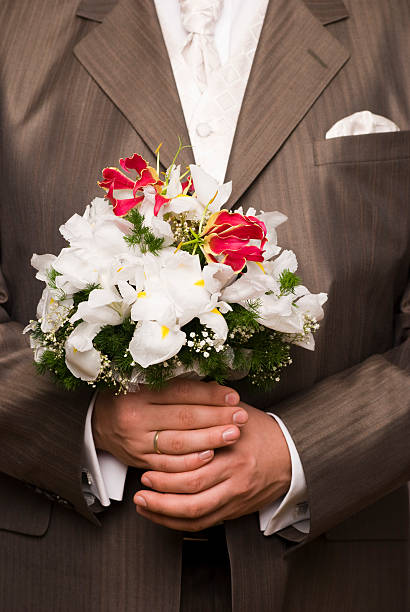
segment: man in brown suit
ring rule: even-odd
[[[290,528],[278,535],[263,536],[253,512],[224,522],[231,572],[233,610],[402,611],[406,609],[408,513],[407,479],[410,475],[409,428],[409,363],[410,295],[408,290],[410,163],[410,75],[408,71],[410,10],[407,0],[396,0],[394,6],[381,0],[274,0],[270,1],[240,116],[226,176],[234,182],[230,206],[246,204],[286,213],[290,220],[280,231],[280,243],[300,253],[302,277],[312,291],[328,291],[329,302],[314,354],[298,351],[292,366],[271,394],[256,394],[236,385],[243,401],[263,411],[274,411],[285,422],[300,455],[307,482],[311,520],[309,536],[303,538]],[[178,134],[189,139],[152,0],[10,1],[1,5],[1,209],[0,350],[0,609],[8,612],[85,610],[180,610],[183,532],[156,524],[134,512],[133,495],[141,489],[141,470],[129,470],[123,502],[96,516],[87,508],[81,481],[83,433],[90,393],[65,394],[46,378],[36,376],[22,328],[34,313],[40,290],[29,264],[32,252],[58,252],[62,245],[56,228],[98,194],[95,182],[101,169],[125,153],[137,151],[150,158],[161,140],[163,163],[169,165]],[[394,121],[402,131],[324,140],[324,133],[339,119],[365,108]],[[181,609],[213,609],[211,603],[190,596],[183,577]]]

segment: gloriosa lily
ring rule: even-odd
[[[118,216],[123,216],[130,210],[144,200],[143,187],[153,186],[156,192],[154,213],[156,216],[163,204],[170,200],[161,194],[166,183],[159,179],[157,170],[150,166],[142,156],[135,154],[131,157],[128,157],[124,159],[120,159],[120,164],[125,171],[129,172],[133,170],[137,172],[138,176],[136,181],[122,172],[117,168],[110,167],[103,170],[103,176],[104,180],[99,182],[98,185],[107,191],[107,197],[113,206],[114,214]]]
[[[233,213],[226,211],[222,211],[212,214],[209,218],[201,235],[203,239],[202,247],[208,261],[225,263],[238,273],[245,267],[247,261],[264,262],[263,249],[266,242],[266,225],[254,216],[245,216],[238,213]],[[249,243],[253,240],[259,241],[260,247]]]

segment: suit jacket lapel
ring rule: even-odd
[[[346,17],[344,6],[340,1],[326,2],[329,10],[325,10],[325,3],[312,0],[306,3],[311,10],[300,0],[275,0],[269,4],[241,110],[227,171],[227,178],[233,179],[233,192],[230,204],[234,204],[275,154],[321,93],[348,59],[349,54],[326,29],[322,24]]]
[[[269,4],[245,95],[228,166],[227,178],[234,180],[230,206],[236,202],[278,150],[324,89],[348,59],[348,53],[322,25],[345,18],[348,14],[341,0],[330,0],[326,3],[316,0],[275,0]],[[104,22],[92,30],[75,48],[74,53],[89,73],[128,119],[153,152],[162,140],[161,159],[165,166],[170,163],[177,148],[178,135],[186,145],[190,142],[172,70],[156,13],[153,0],[82,0],[77,11],[78,16]],[[186,163],[194,161],[189,148],[181,159]]]
[[[172,70],[153,2],[152,0],[121,0],[117,3],[113,0],[82,0],[76,15],[102,22],[77,44],[74,50],[75,55],[92,77],[127,118],[150,149],[154,152],[160,141],[164,142],[161,152],[161,161],[166,166],[170,164],[177,149],[179,135],[185,145],[190,142]],[[181,159],[188,163],[193,161],[191,149],[186,149]]]

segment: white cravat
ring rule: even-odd
[[[155,0],[156,9],[171,63],[196,162],[222,183],[224,179],[241,106],[268,4],[268,0],[226,0],[220,2],[181,0]],[[306,503],[307,496],[305,476],[299,456],[290,434],[281,419],[272,414],[280,426],[288,445],[292,464],[292,479],[288,494],[260,511],[260,528],[267,536],[292,524],[302,532],[309,532],[309,510]],[[91,493],[97,497],[104,506],[109,505],[109,499],[121,500],[127,468],[108,453],[96,452],[93,442],[91,423],[92,401],[86,423],[84,464],[91,486]],[[188,4],[200,7],[213,6],[216,14],[219,6],[220,17],[212,26],[214,33],[212,45],[218,56],[218,66],[211,72],[207,72],[205,59],[203,69],[207,79],[203,90],[197,78],[189,78],[188,53],[190,34],[194,32],[195,25],[186,24],[195,18],[183,12]]]
[[[202,93],[205,90],[214,71],[220,68],[220,60],[214,42],[215,27],[220,16],[223,3],[223,0],[179,0],[182,25],[188,33],[186,40],[182,49],[182,54],[193,75],[197,82]]]

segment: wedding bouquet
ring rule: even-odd
[[[297,262],[295,254],[278,246],[276,228],[288,218],[279,212],[258,212],[254,209],[229,211],[222,208],[231,194],[231,182],[220,185],[197,165],[191,165],[183,175],[177,161],[181,146],[166,173],[159,174],[159,146],[155,169],[138,154],[120,160],[121,169],[105,167],[100,185],[106,192],[105,198],[95,198],[82,215],[74,214],[59,230],[70,245],[57,255],[33,255],[32,264],[45,287],[37,309],[37,318],[26,327],[39,372],[50,371],[68,390],[86,384],[119,392],[136,389],[140,382],[158,390],[170,378],[195,374],[222,382],[227,378],[246,377],[250,383],[265,389],[279,381],[281,369],[292,363],[290,349],[292,344],[314,350],[313,334],[323,316],[322,306],[328,297],[323,293],[311,294],[296,274]]]

